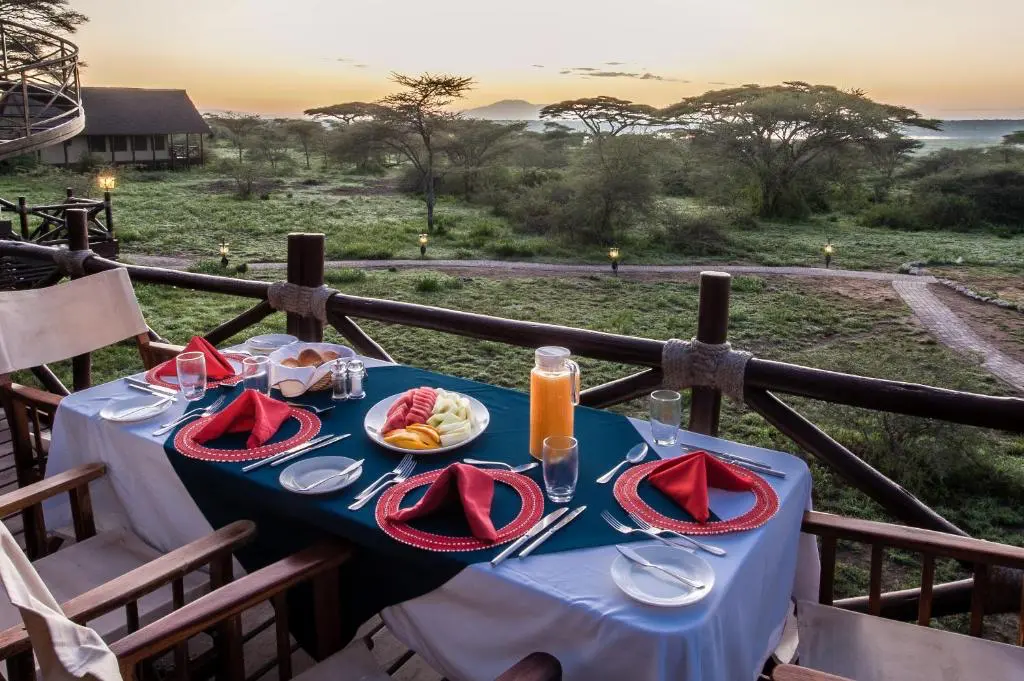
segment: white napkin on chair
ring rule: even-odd
[[[122,681],[117,659],[97,633],[68,619],[6,526],[0,521],[0,579],[11,603],[18,607],[31,641],[43,681]]]

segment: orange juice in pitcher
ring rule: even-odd
[[[579,401],[579,369],[577,364],[570,359],[570,350],[560,347],[548,346],[539,348],[535,351],[535,366],[531,371],[530,394],[530,454],[537,459],[541,458],[544,439],[551,436],[574,436],[574,407]]]

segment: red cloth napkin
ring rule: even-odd
[[[211,418],[194,436],[194,440],[201,444],[227,433],[251,432],[246,444],[249,449],[261,446],[273,436],[290,414],[291,408],[287,405],[252,389],[248,389],[221,411]]]
[[[704,451],[698,451],[687,455],[669,460],[656,467],[648,477],[651,485],[671,498],[689,513],[700,523],[706,523],[710,515],[708,504],[708,488],[713,487],[733,491],[748,491],[753,489],[752,483],[745,477],[739,475],[718,459]]]
[[[236,371],[229,361],[211,344],[200,336],[194,336],[181,352],[201,352],[205,355],[207,379],[218,380],[231,377],[236,375]],[[157,376],[167,376],[176,375],[177,370],[176,361],[170,360],[157,370]]]
[[[448,504],[455,503],[461,505],[474,537],[491,543],[497,539],[497,533],[490,519],[490,514],[494,493],[494,481],[488,474],[470,465],[457,463],[448,466],[432,484],[418,503],[409,508],[399,510],[389,515],[388,520],[403,522],[427,515]]]

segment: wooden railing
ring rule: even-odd
[[[778,397],[778,393],[843,405],[1015,432],[1024,432],[1024,399],[976,394],[896,381],[864,377],[754,358],[746,364],[744,403],[834,471],[839,477],[871,498],[896,519],[913,526],[959,535],[965,533],[813,424]],[[581,402],[592,407],[608,407],[644,394],[661,384],[663,341],[497,317],[423,305],[335,293],[326,304],[328,322],[361,354],[390,361],[390,355],[354,321],[362,318],[525,347],[563,345],[579,356],[642,367],[637,373],[582,391]],[[94,254],[83,261],[86,274],[123,266],[134,281],[251,298],[259,302],[206,334],[207,341],[218,344],[276,312],[267,301],[270,283],[121,264]],[[720,343],[727,339],[730,281],[728,273],[704,272],[701,277],[696,339],[708,343]],[[287,281],[303,286],[320,287],[324,281],[324,236],[320,234],[293,234],[288,237]],[[714,435],[718,432],[721,395],[715,389],[694,387],[688,427],[694,431]],[[989,612],[1019,609],[1021,593],[1019,570],[990,585]],[[53,249],[31,243],[0,242],[0,255],[51,262]],[[287,314],[287,331],[304,340],[321,341],[324,327],[317,319]],[[85,249],[87,232],[85,211],[69,210],[70,248]],[[934,599],[958,600],[971,593],[971,581],[935,586]],[[889,605],[903,607],[908,596],[904,593],[890,599],[883,594],[879,601],[883,615]],[[76,390],[88,384],[88,371],[75,371],[82,381]]]
[[[10,223],[0,222],[0,240],[14,240],[50,246],[65,245],[69,242],[69,230],[66,217],[68,210],[80,210],[85,212],[89,247],[96,253],[109,258],[117,257],[118,243],[115,235],[110,191],[105,192],[102,200],[76,197],[72,188],[66,188],[66,201],[55,204],[30,206],[24,196],[18,197],[16,203],[0,198],[0,209],[5,213],[17,215],[18,223],[17,227]],[[46,286],[56,282],[64,275],[51,263],[41,263],[29,260],[6,257],[0,259],[0,290]]]
[[[78,48],[66,39],[32,27],[0,19],[0,159],[21,155],[68,140],[84,129],[85,120],[82,105],[79,78]]]

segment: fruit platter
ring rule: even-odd
[[[472,441],[486,429],[490,419],[489,412],[483,404],[471,397],[437,388],[421,387],[388,397],[375,404],[368,412],[364,420],[364,427],[368,436],[380,445],[396,451],[429,454],[443,453],[465,445]]]

